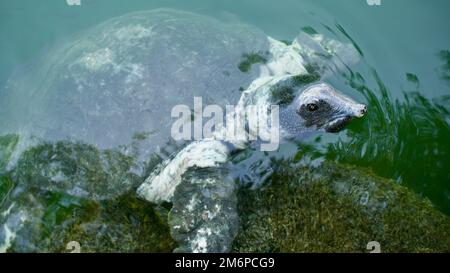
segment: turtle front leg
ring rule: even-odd
[[[188,169],[182,176],[182,182],[176,189],[174,193],[172,210],[170,212],[168,221],[171,228],[171,235],[178,244],[178,248],[174,252],[185,252],[201,253],[210,252],[217,253],[228,252],[234,239],[238,232],[239,220],[237,212],[237,207],[236,186],[233,179],[229,174],[229,170],[226,164],[218,167],[211,167],[203,168],[193,167]]]
[[[230,153],[233,149],[233,147],[225,142],[216,140],[202,140],[191,143],[178,153],[174,158],[164,161],[144,182],[137,190],[138,195],[147,200],[154,203],[171,202],[176,187],[180,184],[182,175],[190,168],[195,167],[203,168],[212,167],[216,167],[226,162]]]

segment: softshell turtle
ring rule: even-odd
[[[226,252],[237,231],[235,184],[230,165],[230,154],[250,146],[250,141],[230,141],[212,137],[188,143],[183,141],[175,143],[171,137],[171,108],[181,104],[192,106],[194,97],[201,97],[204,104],[237,105],[235,115],[244,116],[242,109],[251,104],[267,108],[271,105],[279,105],[280,139],[301,138],[305,133],[319,131],[338,132],[354,117],[363,116],[367,108],[336,91],[320,79],[325,73],[315,54],[324,52],[331,56],[341,50],[352,57],[352,47],[335,42],[331,43],[320,36],[312,38],[298,37],[290,46],[269,37],[257,29],[240,23],[219,21],[190,13],[163,9],[133,13],[112,19],[55,46],[49,52],[12,78],[0,94],[0,135],[17,134],[21,136],[4,169],[13,170],[20,164],[26,150],[39,143],[71,142],[74,146],[50,146],[49,150],[39,152],[47,159],[32,167],[37,169],[39,186],[52,191],[62,191],[73,195],[96,199],[111,198],[131,189],[145,179],[138,189],[139,196],[154,203],[174,202],[169,217],[173,238],[179,243],[178,251],[207,252]],[[16,232],[31,216],[31,209],[9,202],[7,212],[2,215],[3,229],[0,233],[0,239],[7,244],[16,236]],[[117,151],[133,161],[122,171],[123,160],[108,152],[99,155],[78,145],[89,145],[103,151]],[[99,157],[98,164],[106,176],[101,179],[88,179],[94,155]],[[11,200],[27,191],[27,175],[10,195]],[[154,168],[149,168],[148,162],[153,154],[157,154],[164,160]],[[69,159],[71,164],[69,169],[66,163]]]

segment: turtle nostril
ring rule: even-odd
[[[358,117],[362,117],[366,114],[367,110],[367,106],[363,104],[360,104],[359,103],[358,108],[355,113],[355,116]]]
[[[362,109],[360,111],[361,115],[362,115],[366,114],[367,110],[367,106],[365,104]]]

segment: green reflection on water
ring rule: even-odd
[[[450,205],[448,201],[450,173],[448,168],[450,161],[450,115],[449,111],[450,101],[450,96],[444,96],[431,100],[426,98],[421,94],[419,77],[412,74],[407,74],[406,79],[414,84],[414,88],[405,92],[403,100],[390,98],[390,89],[385,86],[374,69],[372,73],[378,86],[373,89],[368,87],[362,75],[358,73],[352,73],[348,75],[348,82],[350,86],[364,94],[370,110],[364,120],[356,120],[349,126],[346,139],[341,138],[338,142],[329,144],[326,156],[327,158],[356,165],[369,167],[382,176],[394,179],[431,199],[436,206],[448,214],[450,213]],[[380,99],[374,94],[380,94]]]

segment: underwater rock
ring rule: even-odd
[[[434,209],[430,202],[415,195],[411,190],[397,184],[393,181],[376,176],[365,169],[326,161],[316,167],[295,164],[288,160],[271,162],[266,183],[258,187],[246,187],[240,190],[236,199],[237,186],[229,175],[226,167],[189,170],[183,177],[183,181],[175,192],[172,211],[164,205],[157,207],[135,196],[136,181],[143,181],[143,177],[133,176],[130,170],[132,160],[118,151],[98,150],[94,146],[65,142],[60,142],[53,144],[41,144],[24,152],[15,168],[0,175],[0,250],[12,252],[68,252],[65,245],[72,240],[80,243],[82,252],[148,252],[195,251],[222,252],[230,249],[241,252],[367,252],[367,242],[374,241],[381,243],[381,252],[450,252],[450,218]],[[92,194],[85,195],[73,190],[74,186],[83,187]],[[55,180],[60,170],[68,179],[59,183]],[[114,184],[119,189],[111,188]]]
[[[169,228],[167,224],[167,214],[159,216],[159,212],[150,204],[142,200],[137,199],[134,193],[128,193],[111,200],[103,200],[91,207],[84,207],[85,218],[76,218],[64,225],[60,225],[54,231],[52,236],[59,244],[53,242],[50,246],[52,251],[63,252],[67,252],[66,248],[66,244],[71,241],[79,242],[81,247],[81,252],[143,252],[147,253],[152,252],[170,252],[174,249],[175,245],[174,241],[170,238]]]
[[[390,180],[378,177],[364,169],[329,162],[325,162],[317,167],[304,166],[294,167],[287,160],[279,163],[267,185],[256,190],[242,189],[239,194],[239,215],[241,219],[241,229],[233,245],[233,250],[237,252],[367,252],[367,242],[376,241],[380,243],[382,252],[450,252],[450,218],[436,210],[429,201],[418,197],[414,193]]]
[[[65,141],[61,141],[54,143],[43,143],[28,150],[22,154],[12,175],[15,181],[24,186],[24,188],[37,187],[51,191],[63,192],[75,196],[92,199],[104,199],[118,196],[129,190],[138,182],[138,176],[134,173],[135,161],[132,155],[118,150],[101,150],[94,146],[80,143]]]
[[[12,233],[13,237],[6,251],[11,252],[69,252],[66,247],[69,242],[74,241],[79,243],[82,252],[170,252],[174,249],[175,245],[170,235],[166,220],[166,215],[160,216],[153,206],[147,202],[138,199],[132,194],[125,194],[110,200],[94,201],[65,194],[42,191],[35,195],[34,205],[39,207],[27,208],[26,218],[20,229]],[[0,243],[7,232],[6,228],[18,217],[7,217],[6,226],[0,227]]]
[[[182,182],[176,189],[174,194],[172,211],[169,214],[169,221],[172,236],[179,245],[175,252],[228,252],[232,242],[236,235],[238,230],[239,221],[237,213],[237,199],[235,194],[236,186],[234,181],[228,174],[228,170],[224,167],[219,167],[215,168],[193,168],[188,170],[182,177]]]
[[[161,222],[157,216],[157,212],[149,203],[138,200],[134,193],[136,185],[144,179],[135,174],[135,155],[130,147],[121,147],[124,149],[102,150],[92,145],[66,141],[53,143],[41,143],[23,152],[12,170],[0,172],[0,252],[66,252],[65,246],[70,241],[79,241],[83,252],[141,252],[170,251],[174,248],[166,222]],[[0,147],[1,154],[8,154],[9,144]],[[149,169],[156,157],[147,162]]]

